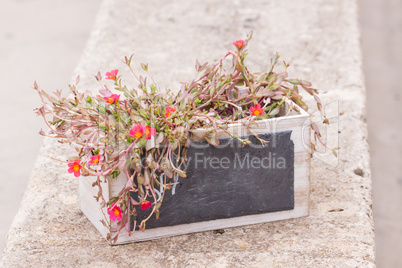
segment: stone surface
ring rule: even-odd
[[[367,113],[373,187],[374,220],[376,239],[376,258],[378,267],[402,267],[402,260],[401,256],[402,248],[402,167],[402,155],[401,151],[402,145],[401,125],[402,110],[400,78],[402,74],[402,21],[401,11],[402,7],[402,1],[394,0],[360,0],[361,12],[362,42],[362,50],[364,58],[364,70],[368,92],[367,97],[368,108]],[[386,105],[380,108],[377,101],[386,95]]]
[[[65,165],[49,158],[54,157],[64,158],[69,149],[52,140],[45,139],[20,209],[9,232],[5,253],[0,263],[1,267],[54,266],[62,267],[181,266],[207,266],[216,267],[235,266],[256,267],[267,266],[313,266],[370,267],[375,266],[370,174],[365,113],[365,91],[361,66],[360,36],[357,19],[357,3],[353,1],[298,0],[270,1],[192,1],[176,0],[167,2],[155,1],[123,1],[105,0],[102,5],[95,27],[82,60],[75,72],[81,74],[81,89],[98,89],[92,77],[99,69],[103,72],[116,68],[122,69],[122,75],[128,74],[120,59],[135,52],[135,63],[148,62],[155,79],[163,86],[179,88],[179,81],[190,80],[194,74],[194,59],[211,62],[218,59],[227,49],[231,49],[231,42],[244,37],[246,31],[254,30],[254,37],[250,45],[249,63],[254,70],[267,68],[270,53],[277,51],[293,63],[290,71],[293,77],[300,77],[312,81],[316,87],[329,92],[321,97],[327,103],[326,110],[333,124],[324,133],[335,133],[328,142],[340,144],[339,159],[335,160],[323,152],[318,152],[312,162],[311,215],[307,217],[225,230],[223,234],[208,232],[180,236],[122,246],[110,247],[78,209],[77,184],[74,177],[67,174]],[[357,168],[363,170],[363,176],[354,173]],[[131,78],[125,82],[133,83]]]

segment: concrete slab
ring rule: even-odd
[[[400,78],[402,74],[402,18],[401,14],[402,2],[395,0],[371,0],[367,1],[360,1],[361,11],[362,39],[362,48],[364,59],[364,70],[366,79],[368,106],[367,113],[373,182],[374,217],[376,235],[376,250],[378,267],[402,267],[402,260],[400,256],[402,249],[402,194],[402,156],[401,152],[402,144],[402,137],[400,133],[402,126],[401,120],[402,114]]]
[[[162,266],[209,266],[213,267],[240,266],[246,267],[285,266],[303,267],[308,266],[373,267],[375,263],[369,159],[365,118],[365,91],[361,66],[360,36],[357,18],[357,5],[355,1],[296,0],[274,1],[192,1],[176,0],[167,2],[157,1],[125,1],[105,0],[102,5],[95,28],[76,72],[81,74],[81,89],[98,89],[92,77],[98,70],[105,71],[115,68],[123,69],[122,57],[136,53],[135,62],[149,63],[151,72],[162,85],[177,88],[179,82],[192,79],[195,59],[207,61],[215,60],[231,47],[231,41],[244,37],[246,31],[254,30],[254,38],[250,46],[249,63],[255,70],[268,67],[268,55],[277,50],[288,60],[293,59],[292,75],[313,81],[317,88],[329,90],[323,98],[327,103],[337,100],[326,108],[335,126],[339,124],[339,144],[342,148],[338,162],[330,161],[319,153],[312,162],[311,216],[303,218],[229,229],[222,235],[211,232],[198,233],[110,248],[78,209],[76,179],[67,174],[65,165],[51,160],[49,156],[64,157],[68,149],[46,138],[41,149],[22,205],[9,232],[5,253],[0,262],[2,267],[49,266],[81,267]]]

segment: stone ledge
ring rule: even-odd
[[[81,89],[97,88],[92,76],[99,70],[104,72],[114,68],[124,69],[120,59],[135,52],[135,63],[147,62],[157,81],[163,81],[162,86],[179,87],[178,82],[192,79],[195,59],[212,62],[222,55],[231,45],[231,41],[244,37],[246,31],[254,30],[254,37],[250,45],[249,63],[256,69],[266,68],[269,53],[276,51],[294,59],[290,72],[295,76],[305,77],[317,87],[329,91],[323,98],[327,102],[338,100],[338,105],[330,105],[327,112],[339,119],[339,144],[342,148],[337,165],[333,167],[317,159],[312,160],[311,216],[303,218],[229,229],[222,235],[211,232],[198,233],[115,247],[110,247],[78,209],[77,182],[66,171],[65,166],[51,159],[50,156],[64,158],[68,149],[49,139],[45,139],[19,211],[8,234],[7,245],[0,263],[0,267],[30,267],[55,266],[59,267],[186,266],[234,266],[259,267],[263,265],[278,266],[336,266],[375,267],[373,225],[371,203],[371,185],[365,114],[365,91],[362,72],[356,1],[295,0],[275,1],[211,1],[190,1],[178,0],[166,2],[157,1],[105,0],[102,6],[82,60],[76,70],[81,76]],[[337,108],[345,114],[338,116]]]

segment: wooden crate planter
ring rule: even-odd
[[[164,237],[239,226],[301,217],[309,215],[310,159],[310,153],[308,149],[310,142],[310,122],[309,115],[301,109],[299,113],[293,111],[288,115],[259,121],[250,129],[251,133],[241,124],[230,124],[228,129],[242,137],[257,134],[262,138],[269,141],[268,146],[261,148],[260,143],[254,138],[250,136],[253,146],[249,145],[243,148],[234,139],[227,137],[225,133],[218,133],[218,137],[221,141],[221,145],[214,147],[194,137],[188,155],[187,178],[179,178],[173,190],[167,191],[160,212],[160,217],[157,221],[154,216],[147,223],[145,231],[137,231],[130,237],[125,229],[122,229],[116,244],[155,239]],[[91,186],[94,181],[94,177],[80,177],[79,182],[79,190],[80,206],[82,211],[105,238],[109,230],[100,222],[104,217],[99,205],[93,196],[97,195],[97,188]],[[103,194],[106,199],[117,195],[126,183],[126,176],[121,176],[103,185]],[[137,216],[141,220],[142,215],[140,210]]]

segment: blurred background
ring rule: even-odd
[[[0,250],[3,250],[7,231],[17,211],[43,138],[36,134],[43,125],[41,118],[34,116],[33,109],[41,104],[32,86],[35,79],[42,88],[48,90],[65,89],[70,81],[72,73],[80,58],[91,30],[101,1],[97,0],[2,0],[2,7],[0,13],[0,79],[3,93],[0,108],[0,143],[0,209],[4,217],[0,217]],[[402,267],[402,261],[399,255],[402,251],[402,172],[402,137],[399,133],[402,126],[401,92],[399,85],[402,74],[402,0],[359,0],[363,63],[367,93],[367,116],[372,171],[377,263],[378,267]]]
[[[0,253],[4,249],[6,234],[18,209],[43,139],[38,133],[44,126],[43,120],[34,114],[33,109],[40,106],[40,99],[32,86],[35,79],[41,87],[52,92],[57,89],[66,89],[71,80],[72,72],[79,62],[96,16],[101,0],[1,0],[0,17],[0,75],[2,98],[2,103],[0,107],[0,171],[0,210],[3,214],[0,218]]]

